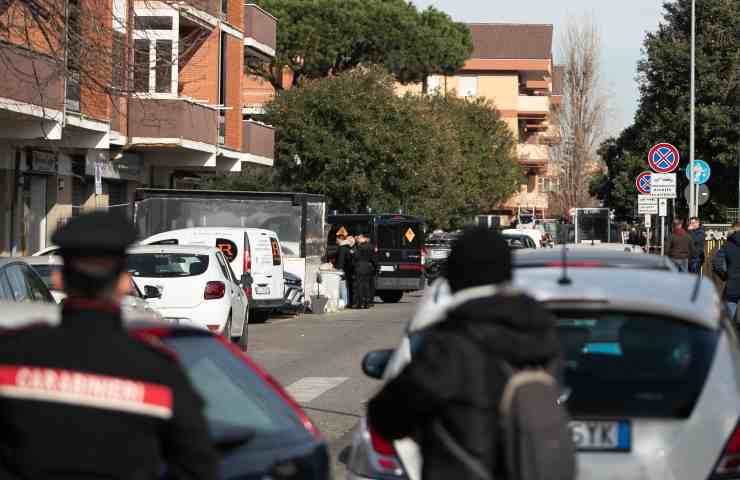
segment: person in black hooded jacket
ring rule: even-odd
[[[735,318],[738,301],[740,301],[740,222],[736,222],[733,227],[733,232],[728,236],[727,241],[715,255],[712,262],[713,269],[726,283],[724,293],[724,299],[732,317]]]
[[[492,230],[477,228],[465,232],[453,246],[447,265],[447,277],[453,295],[471,298],[452,309],[443,321],[425,331],[420,349],[406,368],[371,400],[368,406],[369,427],[388,441],[416,435],[422,450],[424,479],[481,480],[475,473],[467,469],[435,432],[434,425],[439,421],[462,448],[478,459],[496,479],[503,468],[499,460],[501,447],[497,432],[499,423],[498,408],[508,378],[503,361],[515,367],[547,365],[559,359],[560,351],[555,318],[534,299],[503,287],[511,278],[511,254],[505,240]],[[478,296],[476,286],[501,285],[498,295]]]

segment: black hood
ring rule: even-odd
[[[736,231],[733,233],[727,238],[728,242],[732,243],[737,246],[740,246],[740,231]]]
[[[500,295],[474,300],[461,305],[451,312],[440,327],[446,329],[465,329],[473,339],[490,351],[500,356],[507,361],[515,365],[534,364],[545,363],[559,355],[560,351],[555,317],[537,301],[529,296],[516,294],[518,295]]]

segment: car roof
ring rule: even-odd
[[[159,253],[181,253],[204,254],[210,254],[219,251],[216,247],[192,245],[140,245],[138,246],[132,247],[128,250],[128,254]]]
[[[1,258],[0,259],[0,267],[2,267],[8,265],[12,263],[26,263],[25,260],[20,257],[3,257]]]
[[[719,295],[713,283],[705,278],[683,273],[653,270],[636,271],[631,269],[577,268],[567,270],[567,276],[570,280],[569,284],[564,285],[559,282],[563,274],[562,268],[526,268],[514,270],[514,286],[525,291],[539,300],[548,303],[551,308],[556,305],[560,308],[586,308],[590,305],[603,311],[612,308],[619,311],[630,311],[670,316],[713,329],[718,328],[722,309]],[[691,300],[696,291],[696,300]]]
[[[196,231],[212,233],[218,233],[220,232],[233,234],[236,233],[241,233],[248,231],[255,233],[265,233],[277,235],[274,231],[262,228],[242,227],[209,227],[206,226],[202,227],[192,227],[167,231],[152,235],[141,241],[145,241],[151,238],[165,236],[169,234],[173,235],[190,231]]]
[[[584,248],[572,248],[569,244],[566,248],[566,257],[568,262],[603,262],[605,267],[656,270],[674,270],[666,257],[652,254],[628,252],[623,250],[613,250],[594,247]],[[518,268],[544,266],[551,262],[561,262],[563,255],[562,248],[552,248],[515,252],[513,258],[513,265]]]
[[[30,265],[63,265],[63,261],[61,256],[55,255],[44,255],[42,256],[16,257],[16,259],[26,263]]]

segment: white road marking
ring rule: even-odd
[[[338,386],[347,380],[349,377],[305,377],[286,387],[286,391],[299,403],[308,403],[330,390]]]

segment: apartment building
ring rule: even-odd
[[[258,165],[272,167],[274,156],[274,129],[244,115],[243,95],[246,61],[268,61],[275,56],[277,20],[256,5],[234,0],[137,1],[115,0],[53,0],[40,4],[10,0],[0,6],[0,186],[0,254],[29,254],[45,247],[57,226],[84,210],[100,207],[130,212],[134,189],[139,186],[170,187],[197,186],[206,176],[221,172],[236,172]],[[50,40],[48,31],[68,32]],[[59,5],[73,5],[67,11]],[[47,12],[33,10],[47,6]]]
[[[550,161],[550,145],[558,141],[558,131],[552,108],[560,103],[562,96],[562,69],[553,65],[552,51],[553,25],[536,24],[469,24],[473,41],[474,51],[461,70],[453,76],[432,76],[427,79],[427,92],[454,93],[462,97],[482,97],[491,101],[516,138],[518,160],[523,169],[523,174],[515,194],[493,211],[484,213],[501,215],[505,222],[523,210],[535,213],[540,218],[548,215],[548,193],[558,185]],[[408,87],[398,91],[409,91]]]

